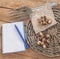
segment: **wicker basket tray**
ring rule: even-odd
[[[53,8],[54,15],[56,20],[58,23],[50,28],[44,31],[45,34],[47,31],[50,31],[51,35],[52,33],[51,43],[49,44],[49,48],[45,48],[45,49],[37,45],[36,43],[38,39],[36,36],[35,31],[34,33],[33,27],[31,21],[29,21],[29,22],[26,29],[26,39],[29,46],[34,50],[39,53],[41,53],[46,56],[51,57],[60,56],[60,9],[56,8]],[[58,33],[58,34],[57,35],[57,33]]]

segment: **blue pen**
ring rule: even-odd
[[[24,43],[25,48],[28,48],[27,42],[26,41],[23,37],[20,31],[17,26],[16,24],[15,27],[19,35]]]

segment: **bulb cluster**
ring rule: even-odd
[[[42,17],[39,19],[38,19],[40,24],[43,25],[51,24],[53,22],[49,19],[46,18],[48,17],[44,16]]]
[[[40,38],[39,39],[37,42],[37,45],[39,45],[43,47],[44,48],[48,47],[47,46],[46,44],[48,44],[49,45],[51,37],[49,34],[45,34],[45,35],[41,32],[35,35]]]

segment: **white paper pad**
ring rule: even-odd
[[[3,24],[2,27],[2,53],[8,53],[15,52],[24,51],[25,49],[24,44],[22,40],[19,36],[19,35],[16,30],[14,26],[14,24],[16,24],[18,27],[20,31],[24,38],[25,38],[24,35],[24,22],[15,22],[15,23],[11,23]]]

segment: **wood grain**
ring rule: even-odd
[[[51,58],[44,56],[41,54],[39,54],[31,49],[32,48],[29,48],[25,51],[24,52],[20,52],[8,54],[2,54],[2,31],[1,30],[2,24],[7,23],[13,20],[9,20],[9,11],[11,11],[6,9],[0,8],[0,59],[60,59],[60,57]],[[33,7],[39,6],[47,2],[53,2],[53,1],[58,3],[59,4],[60,4],[60,0],[49,0],[51,1],[47,0],[13,0],[15,1],[11,0],[0,0],[0,6],[4,6],[12,8],[16,8],[26,5],[32,8]],[[60,5],[57,6],[60,8]],[[27,23],[26,20],[25,23]]]

